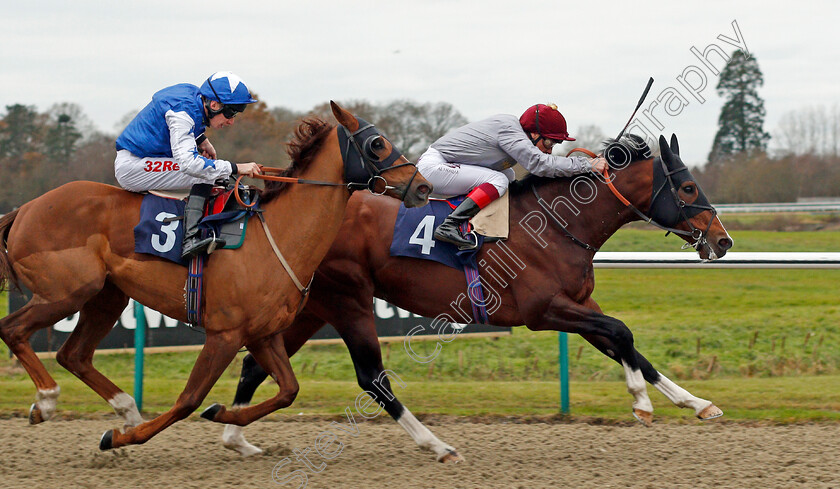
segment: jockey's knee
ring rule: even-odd
[[[490,178],[489,178],[487,183],[489,183],[495,187],[498,193],[498,197],[502,197],[506,192],[510,183],[507,177],[504,173],[498,173],[498,175],[494,175]]]

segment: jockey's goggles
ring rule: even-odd
[[[246,105],[247,104],[228,104],[223,106],[221,110],[222,115],[227,119],[231,119],[235,118],[237,114],[243,111]]]

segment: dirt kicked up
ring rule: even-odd
[[[249,440],[264,448],[264,454],[244,459],[221,446],[222,426],[192,419],[175,425],[145,445],[105,452],[97,450],[100,434],[118,425],[114,420],[56,420],[30,427],[24,418],[0,419],[0,488],[62,487],[81,488],[241,487],[246,488],[522,488],[694,487],[709,488],[840,488],[840,424],[772,426],[750,426],[730,423],[660,424],[648,429],[638,425],[593,425],[582,423],[520,423],[504,418],[488,418],[479,423],[449,416],[425,420],[438,437],[456,447],[467,461],[457,465],[438,464],[430,453],[419,451],[398,424],[359,420],[355,432],[338,429],[326,418],[257,422],[246,431]],[[328,440],[320,435],[331,430],[336,435]]]

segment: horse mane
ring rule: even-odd
[[[619,144],[626,149],[630,156],[630,164],[640,161],[647,160],[652,157],[652,153],[648,144],[642,137],[634,134],[626,134],[619,140],[612,138],[605,140],[602,144],[601,150],[603,150],[613,143]],[[542,185],[560,180],[566,180],[570,181],[578,176],[553,178],[545,177],[541,177],[531,174],[522,179],[511,183],[509,190],[513,196],[530,189],[532,184],[538,187]]]
[[[316,155],[324,140],[334,127],[334,125],[316,117],[310,117],[302,120],[295,129],[293,139],[286,144],[286,151],[292,161],[291,165],[282,172],[279,176],[294,177],[307,168]],[[261,204],[266,204],[278,197],[290,185],[285,182],[266,181],[265,185],[260,197]]]

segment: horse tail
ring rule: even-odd
[[[7,286],[11,284],[16,288],[19,287],[17,278],[9,260],[7,250],[7,240],[10,229],[20,209],[16,209],[0,218],[0,292],[7,290]]]

